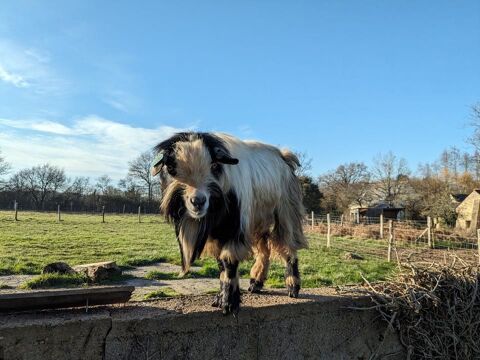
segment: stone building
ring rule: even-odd
[[[456,211],[457,214],[456,227],[458,229],[475,231],[479,226],[480,193],[480,189],[475,189],[457,206]]]

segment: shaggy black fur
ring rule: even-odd
[[[184,259],[182,251],[182,263],[184,270],[187,261],[191,264],[200,256],[205,246],[208,236],[218,240],[222,246],[228,242],[241,243],[245,243],[245,237],[243,233],[240,229],[240,204],[235,193],[231,191],[224,195],[219,186],[215,183],[211,183],[208,187],[210,191],[210,204],[207,215],[203,218],[199,220],[199,229],[198,236],[195,242],[195,247],[191,259]],[[173,195],[167,208],[166,219],[174,222],[177,238],[179,242],[178,236],[180,229],[181,220],[183,216],[188,216],[181,189],[178,189]]]
[[[222,173],[222,167],[219,163],[233,165],[238,163],[238,159],[232,158],[223,141],[219,138],[211,133],[197,132],[182,132],[176,134],[160,143],[154,148],[157,153],[163,151],[164,157],[161,163],[167,167],[168,173],[172,176],[176,176],[176,164],[174,151],[174,147],[177,142],[189,141],[191,139],[202,139],[209,152],[213,162],[218,164],[212,167],[212,172],[218,179]]]

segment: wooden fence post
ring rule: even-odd
[[[102,223],[105,223],[105,205],[103,205],[102,208]]]
[[[394,236],[393,233],[393,221],[391,220],[389,220],[389,231],[388,246],[387,261],[390,262],[391,262],[391,255],[393,243]]]
[[[125,209],[126,205],[124,203],[123,205],[123,216],[125,213]]]
[[[15,215],[14,214],[15,218],[15,221],[18,221],[18,204],[16,200],[15,199],[14,205],[14,209]]]
[[[62,221],[61,220],[61,217],[60,206],[58,203],[57,208],[58,222]]]
[[[384,237],[384,215],[382,214],[380,214],[380,239],[383,239]]]
[[[340,225],[343,226],[344,218],[344,214],[342,214],[340,218]]]
[[[312,210],[311,215],[311,228],[313,231],[314,227],[314,213]]]
[[[431,248],[432,248],[432,223],[430,215],[428,218],[427,216],[427,223],[428,233],[427,231],[428,247]]]
[[[138,222],[141,223],[141,204],[138,208]]]
[[[331,235],[331,220],[330,213],[328,213],[327,216],[327,247],[330,247]]]
[[[480,229],[477,229],[477,243],[478,259],[478,265],[480,265]]]
[[[480,229],[477,229],[477,249],[479,258],[478,259],[478,263],[480,266]]]

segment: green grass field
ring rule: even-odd
[[[43,213],[23,212],[19,213],[19,221],[14,222],[12,212],[0,211],[0,275],[15,274],[39,274],[43,266],[51,262],[64,261],[71,265],[108,260],[114,260],[121,266],[134,266],[162,261],[176,264],[180,263],[178,248],[172,227],[164,222],[159,215],[142,216],[142,223],[138,224],[138,217],[130,215],[106,215],[106,222],[102,224],[102,216],[96,215],[62,214],[62,221],[58,222],[55,213]],[[299,252],[300,269],[304,287],[316,287],[326,285],[354,284],[362,281],[362,275],[371,281],[382,280],[394,272],[394,266],[386,262],[384,258],[374,254],[376,250],[383,248],[384,244],[374,240],[370,241],[335,238],[333,247],[327,249],[324,238],[316,236],[310,238],[310,248]],[[281,262],[273,260],[266,286],[283,287],[283,278],[284,268]],[[209,257],[196,262],[202,269],[191,276],[206,277],[214,277],[218,275],[217,263]],[[242,277],[248,277],[252,261],[243,262],[239,270]],[[354,252],[364,256],[365,260],[347,260],[343,257],[347,251]],[[150,277],[173,277],[173,275],[152,273]]]

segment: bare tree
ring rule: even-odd
[[[471,116],[472,120],[470,124],[471,125],[473,129],[473,133],[471,137],[469,138],[469,142],[475,147],[477,151],[480,151],[480,102],[478,102],[478,103],[472,106],[472,111]]]
[[[417,172],[421,177],[425,178],[429,178],[435,175],[434,165],[430,163],[426,162],[428,163],[419,163]]]
[[[66,192],[64,193],[68,195],[68,197],[77,199],[81,198],[85,196],[90,192],[92,191],[92,188],[90,184],[90,178],[88,177],[83,177],[79,176],[81,177],[76,177],[68,186],[65,191]]]
[[[450,153],[450,168],[456,178],[458,175],[459,166],[461,161],[461,155],[460,151],[457,147],[453,146],[454,147],[451,147],[449,151]]]
[[[134,203],[137,204],[142,201],[141,200],[143,190],[136,181],[129,176],[125,178],[118,181],[118,187],[122,190],[125,197],[125,198]]]
[[[370,173],[367,167],[364,163],[349,163],[338,166],[335,170],[319,177],[320,188],[325,198],[327,208],[335,205],[336,209],[342,212],[346,210],[354,203],[362,206],[370,200]]]
[[[1,155],[1,151],[0,153],[0,176],[3,175],[7,174],[10,169],[10,163],[9,165]]]
[[[295,174],[300,177],[308,177],[312,168],[312,158],[310,158],[306,152],[294,152],[297,157],[298,158],[300,163],[300,167],[296,170]]]
[[[1,152],[0,155],[0,176],[2,176],[8,173],[11,167],[10,168],[10,164],[5,161],[5,159],[1,156]],[[4,185],[5,187],[5,182],[0,179],[0,189],[3,189]]]
[[[109,191],[112,187],[112,180],[109,175],[105,174],[105,175],[100,176],[97,180],[95,187],[102,195],[107,195]]]
[[[155,188],[159,186],[159,182],[156,178],[152,176],[151,169],[152,163],[154,159],[154,153],[148,151],[141,154],[135,159],[129,163],[128,176],[138,183],[145,192],[147,196],[148,203],[149,207],[152,202]]]
[[[37,209],[41,209],[44,210],[45,200],[49,195],[53,194],[64,186],[66,182],[66,178],[64,170],[48,164],[37,166],[35,166],[29,169],[25,169],[21,170],[12,176],[10,183],[15,190],[29,193]]]
[[[386,155],[379,154],[374,160],[374,165],[373,174],[376,181],[376,185],[375,187],[377,195],[383,200],[387,202],[390,206],[394,206],[396,202],[404,192],[408,184],[408,180],[410,173],[405,159],[396,157],[392,152],[388,152]]]
[[[472,157],[468,152],[464,152],[461,156],[460,165],[464,174],[469,173],[472,169],[472,161],[473,163]]]
[[[86,177],[76,177],[71,183],[66,190],[66,192],[80,196],[85,196],[91,189],[90,182],[90,178]]]

